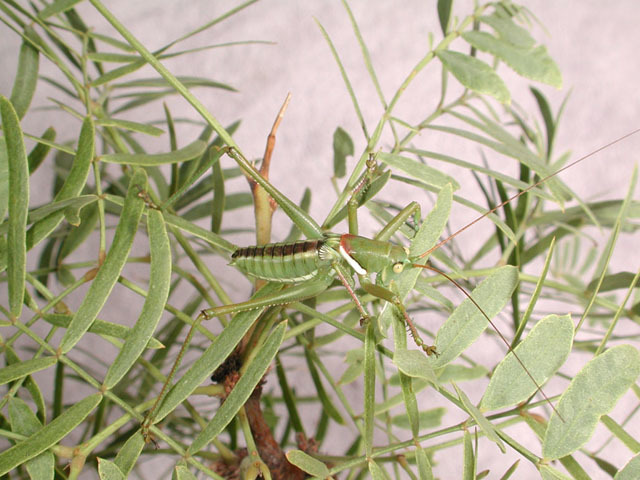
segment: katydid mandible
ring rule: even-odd
[[[609,147],[640,131],[637,129],[557,170],[499,204],[421,254],[412,256],[407,248],[387,242],[394,232],[420,209],[415,201],[401,211],[374,240],[358,236],[357,211],[360,198],[376,175],[375,155],[371,155],[367,163],[367,170],[351,191],[348,209],[349,234],[326,233],[308,216],[260,175],[251,164],[234,149],[228,149],[228,154],[235,159],[248,176],[261,186],[296,223],[310,240],[277,243],[239,248],[233,253],[231,264],[246,274],[263,280],[291,285],[282,291],[247,301],[203,310],[196,321],[251,310],[297,302],[317,296],[330,287],[336,276],[345,287],[361,315],[361,322],[369,321],[370,317],[355,291],[354,274],[358,276],[360,284],[364,291],[395,306],[402,316],[416,345],[428,355],[438,355],[436,348],[424,342],[394,286],[395,279],[407,269],[416,268],[428,269],[446,278],[467,297],[491,325],[531,379],[536,388],[555,411],[555,408],[518,356],[514,352],[509,342],[499,331],[491,319],[462,286],[441,270],[419,262],[440,247],[476,223],[520,196],[544,183],[551,178]],[[143,432],[147,438],[149,428],[154,422],[154,412],[164,396],[166,386],[171,381],[182,355],[182,350],[154,406],[148,413],[143,424]],[[369,277],[374,272],[376,276],[375,284]]]

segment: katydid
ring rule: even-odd
[[[298,226],[309,240],[277,243],[239,248],[232,254],[231,264],[246,274],[259,279],[290,285],[280,291],[247,301],[203,310],[196,321],[231,314],[297,302],[318,296],[330,287],[336,276],[343,284],[361,315],[361,323],[372,320],[355,291],[354,273],[358,277],[360,285],[365,292],[394,306],[401,315],[416,345],[428,356],[438,355],[437,348],[424,342],[396,290],[395,281],[406,269],[421,268],[433,271],[450,281],[465,295],[491,325],[531,379],[536,388],[555,411],[555,408],[537,382],[514,352],[510,343],[499,331],[489,316],[463,287],[444,272],[430,265],[421,264],[428,255],[473,225],[510,202],[578,163],[640,131],[638,129],[580,158],[524,189],[478,217],[467,225],[420,254],[411,255],[408,248],[392,244],[388,240],[395,231],[420,210],[418,204],[413,202],[399,213],[374,240],[358,236],[357,209],[361,197],[375,178],[379,175],[374,154],[370,155],[366,171],[351,191],[347,207],[349,234],[326,233],[312,218],[288,199],[260,175],[248,161],[232,148],[227,150],[249,177],[262,187]],[[157,408],[176,370],[184,350],[184,346],[155,404],[143,421],[143,433],[147,438]],[[375,284],[369,277],[376,273]]]

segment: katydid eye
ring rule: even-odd
[[[404,268],[404,265],[401,263],[397,263],[392,266],[394,273],[398,274],[402,272]]]

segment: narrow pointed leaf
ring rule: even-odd
[[[102,398],[102,394],[93,394],[76,403],[53,420],[33,434],[25,440],[0,453],[0,475],[4,475],[18,466],[30,459],[35,457],[49,448],[55,445],[64,438],[82,422],[95,408],[100,402]]]
[[[118,452],[115,459],[115,463],[125,476],[126,477],[131,471],[136,464],[145,445],[145,441],[143,436],[140,431],[134,431],[125,442]]]
[[[40,429],[42,425],[40,421],[30,408],[22,399],[15,397],[9,397],[9,416],[12,432],[18,433],[25,436],[31,435]],[[30,478],[41,480],[53,480],[55,472],[55,458],[52,452],[44,452],[37,456],[27,461],[25,465]]]
[[[26,229],[29,200],[29,172],[22,131],[17,115],[11,103],[4,97],[0,95],[0,112],[8,157],[8,175],[9,183],[8,208],[9,216],[8,221],[7,254],[7,270],[10,311],[13,317],[19,318],[22,311],[26,274]]]
[[[84,118],[78,142],[78,149],[72,166],[61,188],[55,196],[54,203],[70,200],[80,195],[86,183],[90,167],[92,163],[94,155],[94,147],[95,131],[92,119],[90,116]],[[27,248],[30,249],[51,233],[60,223],[66,214],[62,211],[57,211],[48,215],[34,223],[27,233]],[[78,205],[79,209],[84,205]]]
[[[0,218],[5,220],[6,213],[8,208],[9,194],[9,161],[6,146],[6,142],[4,136],[0,136]],[[6,250],[2,249],[0,255],[6,255]]]
[[[442,33],[446,36],[448,32],[449,23],[450,23],[451,12],[453,4],[453,0],[438,0],[437,5],[438,16],[441,29]]]
[[[96,319],[89,328],[88,332],[100,335],[107,335],[115,338],[126,339],[131,332],[131,328],[119,324]],[[73,318],[73,315],[65,314],[44,314],[43,319],[52,325],[64,328],[68,328]],[[147,348],[154,349],[164,348],[163,344],[154,338],[151,338],[148,343]]]
[[[39,51],[28,41],[24,39],[20,49],[17,71],[10,98],[17,115],[21,120],[29,109],[37,84],[39,65]],[[33,31],[29,26],[24,33],[28,38]]]
[[[454,384],[453,385],[467,412],[475,421],[479,427],[484,432],[488,439],[496,443],[502,452],[505,453],[506,449],[502,440],[499,436],[494,427],[482,414],[478,408],[473,405],[467,395]]]
[[[111,246],[101,267],[93,280],[85,297],[62,340],[59,349],[64,353],[68,352],[80,339],[94,321],[104,305],[127,261],[145,204],[139,193],[147,189],[147,177],[145,171],[141,169],[136,169],[131,179],[122,211]]]
[[[165,213],[164,217],[167,224],[174,226],[203,240],[214,246],[221,248],[221,249],[231,253],[237,249],[237,246],[231,243],[219,235],[196,225],[191,222],[184,219],[181,216]]]
[[[286,453],[287,460],[292,464],[296,466],[303,471],[315,477],[326,478],[330,475],[329,470],[325,464],[319,460],[316,459],[301,450],[292,450]]]
[[[297,400],[294,392],[289,385],[285,369],[280,358],[276,357],[275,366],[276,364],[276,372],[280,388],[282,392],[284,402],[286,406],[291,425],[296,434],[301,433],[306,436],[304,428],[298,409]]]
[[[147,221],[150,250],[150,261],[149,288],[141,314],[134,326],[127,336],[126,342],[109,369],[103,384],[105,388],[110,389],[121,380],[145,349],[162,315],[168,296],[171,279],[171,250],[164,220],[160,211],[151,209],[148,214]]]
[[[286,322],[281,322],[258,351],[250,364],[216,413],[214,417],[194,440],[188,449],[189,453],[194,454],[201,450],[229,424],[238,411],[245,403],[266,372],[284,339],[286,328]]]
[[[161,129],[152,125],[120,119],[112,118],[101,118],[96,121],[99,125],[107,127],[115,127],[152,136],[159,136],[165,132]]]
[[[32,359],[9,365],[0,369],[0,385],[2,385],[39,371],[49,368],[57,363],[57,358],[54,356],[47,356]]]
[[[636,440],[631,433],[628,432],[612,418],[608,415],[604,415],[601,419],[602,423],[608,428],[610,432],[632,452],[640,452],[640,441]]]
[[[434,477],[431,465],[428,459],[428,457],[423,448],[418,446],[415,450],[416,458],[416,462],[418,467],[419,477],[422,480],[434,480]]]
[[[375,398],[376,380],[376,352],[375,327],[373,322],[369,322],[366,330],[364,350],[364,439],[365,453],[369,458],[373,452],[373,447]]]
[[[419,411],[419,420],[420,428],[424,429],[428,429],[436,427],[442,424],[442,419],[447,409],[441,407]],[[392,417],[391,422],[395,427],[406,429],[411,429],[412,427],[407,414],[401,414]]]
[[[567,389],[561,397],[556,407],[562,419],[554,411],[548,424],[542,452],[545,459],[557,459],[570,454],[585,444],[593,434],[601,416],[610,412],[624,393],[633,385],[640,373],[640,355],[637,349],[629,345],[620,345],[610,349],[589,361],[573,379]]]
[[[557,470],[549,465],[543,465],[545,464],[539,466],[539,471],[541,475],[542,480],[571,480],[573,478]]]
[[[631,287],[632,282],[635,278],[635,274],[631,272],[620,272],[604,276],[598,290],[600,292],[612,291],[619,289],[627,289]],[[586,288],[586,291],[593,292],[598,285],[599,281],[598,277],[589,283]]]
[[[523,341],[516,347],[515,352],[534,378],[538,385],[542,385],[563,365],[571,351],[574,330],[570,315],[561,316],[549,315],[538,322]],[[516,358],[513,353],[509,353],[498,366],[494,372],[480,404],[480,408],[487,410],[494,410],[518,404],[532,395],[538,389]]]
[[[388,478],[384,471],[374,460],[370,459],[368,462],[368,468],[370,473],[373,480],[388,480]]]
[[[465,430],[463,434],[463,472],[462,476],[463,480],[473,480],[476,478],[474,453],[473,448],[472,439],[471,435],[468,430]]]
[[[64,12],[72,8],[83,0],[55,0],[44,8],[39,12],[38,16],[42,21],[50,17]]]
[[[311,376],[318,398],[319,399],[323,409],[327,415],[339,424],[344,425],[345,421],[329,396],[326,392],[316,366],[314,362],[320,362],[317,356],[313,355],[308,349],[305,349],[305,357],[310,376]]]
[[[124,65],[111,70],[97,78],[92,82],[92,86],[97,87],[115,80],[119,78],[130,74],[138,70],[144,66],[146,62],[142,59],[138,59]]]
[[[196,476],[185,466],[183,465],[177,465],[175,469],[175,480],[197,480]]]
[[[436,337],[435,343],[439,356],[431,361],[434,368],[440,368],[454,360],[479,337],[488,325],[486,318],[467,297],[440,328]],[[511,266],[505,266],[498,269],[491,275],[482,281],[470,294],[490,319],[495,317],[504,307],[511,297],[518,280],[518,272],[516,268]]]
[[[227,200],[227,196],[225,193],[225,180],[222,168],[221,161],[214,161],[212,166],[213,190],[213,197],[211,205],[211,231],[219,234],[222,223],[223,214]],[[212,150],[211,157],[220,159]]]
[[[166,153],[158,154],[143,154],[139,153],[133,154],[125,154],[123,153],[102,155],[100,158],[103,162],[121,164],[143,166],[156,166],[165,164],[178,163],[192,160],[201,157],[205,150],[207,145],[203,140],[195,140],[194,142],[180,149]]]
[[[334,156],[333,160],[334,170],[334,176],[337,178],[343,178],[346,174],[346,157],[354,155],[354,144],[348,133],[339,126],[335,131],[333,137],[333,150]]]
[[[436,51],[436,54],[449,71],[454,75],[463,86],[478,93],[490,95],[502,103],[508,104],[510,101],[510,94],[506,86],[502,80],[490,66],[474,57],[469,56],[458,52],[450,51]]]

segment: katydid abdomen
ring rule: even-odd
[[[300,241],[289,243],[272,243],[260,246],[252,246],[240,248],[233,253],[231,264],[247,274],[260,279],[284,283],[297,283],[315,278],[322,267],[330,264],[323,257],[322,253],[326,248],[327,239]]]

